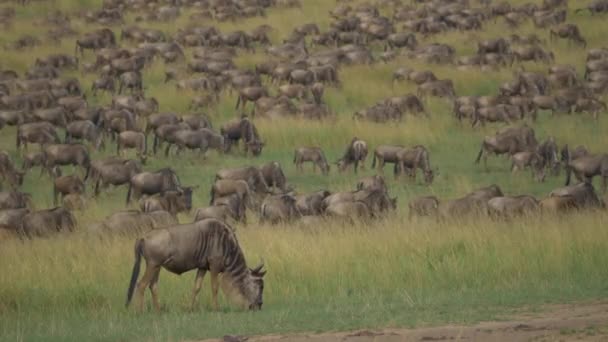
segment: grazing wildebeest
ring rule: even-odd
[[[236,193],[228,196],[220,197],[214,200],[213,205],[205,208],[200,208],[196,210],[194,222],[212,218],[228,223],[228,219],[232,219],[236,222],[241,222],[246,224],[246,208],[240,196]]]
[[[167,142],[172,145],[175,141],[175,135],[178,131],[190,129],[187,123],[181,122],[177,124],[164,124],[160,126],[154,130],[153,153],[156,154],[158,148],[162,147],[162,142]]]
[[[76,224],[76,222],[72,214],[66,209],[58,206],[57,208],[35,211],[24,216],[19,231],[23,235],[29,238],[38,237],[46,237],[54,233],[64,231],[74,231]]]
[[[18,150],[23,146],[26,151],[27,149],[27,143],[36,143],[40,145],[41,149],[46,145],[51,144],[56,144],[60,143],[60,139],[54,126],[47,122],[35,122],[31,123],[27,123],[19,126],[17,131],[16,140],[16,146]]]
[[[147,135],[151,132],[156,130],[159,127],[163,125],[174,125],[182,122],[182,118],[180,118],[177,114],[173,113],[159,113],[150,115],[147,119],[145,130],[145,134]]]
[[[279,162],[273,161],[267,163],[266,163],[259,167],[261,173],[268,187],[274,190],[279,190],[287,193],[288,189],[286,177]]]
[[[178,148],[176,153],[178,154],[186,148],[194,150],[198,148],[201,155],[205,155],[206,151],[210,148],[217,149],[221,154],[227,150],[227,144],[224,136],[213,131],[213,130],[206,128],[202,128],[197,130],[181,130],[174,133],[174,143]],[[165,153],[167,156],[172,144],[168,144]]]
[[[53,204],[57,206],[57,199],[59,195],[62,198],[69,194],[83,194],[85,191],[85,185],[81,178],[76,175],[70,175],[62,176],[60,168],[54,167],[52,171],[53,177]]]
[[[342,157],[337,161],[338,169],[341,173],[342,172],[351,165],[353,165],[355,174],[357,171],[360,162],[363,170],[365,167],[365,161],[367,157],[368,151],[367,143],[363,140],[356,137],[354,137],[351,141]]]
[[[567,186],[553,190],[549,195],[551,197],[571,196],[574,198],[577,208],[581,209],[586,208],[605,208],[605,203],[601,200],[592,184],[583,182],[576,185]]]
[[[377,175],[372,175],[374,176],[369,176],[361,178],[357,183],[356,190],[370,190],[379,189],[387,192],[388,190],[384,177]]]
[[[136,149],[136,154],[140,159],[143,165],[145,164],[147,157],[147,137],[144,133],[136,131],[131,131],[130,130],[126,131],[120,132],[117,138],[117,150],[116,152],[118,156],[122,155],[122,151],[126,149]]]
[[[299,147],[294,152],[294,157],[293,162],[296,166],[296,169],[301,172],[303,169],[302,164],[305,162],[311,162],[313,165],[313,172],[316,172],[317,165],[325,176],[329,173],[330,167],[321,148],[319,147]]]
[[[50,175],[52,170],[56,166],[72,165],[79,166],[84,169],[85,175],[84,180],[88,178],[90,167],[90,159],[89,154],[85,146],[80,144],[56,144],[47,146],[44,150],[45,166]]]
[[[13,232],[14,233],[18,233],[24,216],[30,213],[32,209],[26,208],[20,208],[18,209],[6,209],[0,210],[0,226]]]
[[[239,139],[243,141],[244,150],[246,156],[250,150],[255,157],[260,155],[265,144],[260,137],[256,127],[247,116],[242,116],[241,118],[230,121],[221,127],[220,132],[225,137],[228,148],[228,152],[232,144],[238,143]]]
[[[557,38],[568,39],[569,42],[573,42],[582,45],[584,49],[587,45],[587,41],[583,38],[577,25],[575,24],[565,24],[555,28],[550,29],[550,39],[553,40]]]
[[[226,197],[233,195],[237,195],[245,205],[251,207],[252,203],[252,196],[250,188],[248,182],[244,180],[224,179],[219,179],[214,182],[211,188],[210,195],[210,205],[214,205],[216,198]]]
[[[552,196],[544,198],[540,202],[540,207],[543,212],[556,213],[564,213],[579,209],[576,199],[570,195],[565,195],[563,196]]]
[[[582,156],[567,163],[566,167],[566,185],[569,185],[571,181],[571,176],[573,172],[579,182],[591,183],[594,176],[599,175],[601,178],[601,189],[602,193],[606,192],[608,177],[608,154],[593,154],[591,155]]]
[[[244,109],[247,101],[254,102],[261,98],[261,97],[268,96],[268,91],[264,88],[260,86],[251,86],[249,87],[245,87],[239,90],[239,93],[235,108],[238,110],[242,103],[242,108]]]
[[[439,202],[438,198],[434,196],[423,196],[421,197],[417,197],[411,200],[408,204],[409,212],[408,217],[410,220],[415,216],[421,217],[426,216],[435,216],[438,214]]]
[[[304,216],[310,216],[321,215],[324,209],[323,206],[323,200],[332,193],[326,190],[321,190],[308,194],[304,194],[295,196],[296,200],[296,207],[299,213]]]
[[[512,174],[519,170],[523,170],[528,167],[532,170],[532,175],[536,181],[542,182],[545,178],[545,174],[544,170],[545,166],[545,161],[541,155],[535,151],[524,151],[513,154],[511,157],[512,164],[511,168]]]
[[[260,212],[260,222],[268,222],[275,224],[282,222],[288,222],[299,218],[301,215],[297,209],[295,197],[289,194],[281,194],[277,195],[272,195],[265,198],[261,205]]]
[[[394,169],[395,177],[397,178],[402,175],[402,173],[410,169],[409,174],[413,181],[415,181],[417,170],[418,168],[422,171],[426,183],[431,184],[434,178],[435,173],[431,168],[428,151],[423,145],[417,145],[410,148],[404,148],[398,151],[396,155],[397,159]]]
[[[233,180],[243,180],[247,182],[251,190],[259,194],[266,194],[271,193],[269,188],[261,171],[257,167],[253,166],[247,166],[243,167],[230,169],[220,169],[216,174],[216,180],[224,180],[228,179]]]
[[[214,219],[208,219],[190,224],[178,225],[152,231],[136,241],[135,246],[135,261],[127,296],[128,306],[136,289],[137,293],[137,308],[142,312],[144,301],[144,290],[149,287],[152,294],[153,303],[156,310],[161,311],[157,293],[159,272],[161,267],[175,274],[180,274],[197,268],[195,284],[190,308],[195,308],[205,274],[209,271],[211,275],[211,282],[214,310],[218,309],[217,295],[219,287],[219,273],[231,284],[236,293],[244,299],[250,310],[261,310],[263,303],[263,291],[264,285],[263,278],[267,271],[262,271],[263,264],[251,269],[247,267],[244,255],[232,228],[226,224]],[[142,256],[146,262],[146,270],[141,279],[137,282]]]
[[[25,173],[24,171],[18,171],[16,168],[7,152],[3,151],[0,151],[0,180],[4,181],[4,180],[8,181],[9,185],[13,188],[17,188],[23,184]]]
[[[346,219],[351,220],[358,219],[364,221],[375,217],[375,213],[371,209],[365,202],[356,200],[357,201],[347,201],[335,202],[328,205],[324,212],[325,215],[331,217],[337,217]]]
[[[178,191],[174,190],[166,191],[164,193],[140,199],[140,208],[142,212],[150,212],[162,210],[162,211],[166,211],[175,216],[179,213],[190,211],[192,207],[192,197],[193,187],[183,187]]]
[[[90,230],[94,233],[101,235],[107,235],[114,234],[124,236],[140,235],[154,229],[170,226],[178,224],[177,219],[169,213],[164,211],[157,211],[146,213],[136,210],[124,210],[111,214],[98,224],[91,226]]]
[[[387,145],[378,145],[374,150],[372,162],[372,168],[376,168],[376,158],[378,161],[378,171],[383,173],[383,168],[386,163],[394,163],[392,164],[398,163],[397,153],[405,148],[403,146]]]
[[[366,204],[375,215],[376,212],[381,213],[392,209],[396,209],[396,204],[397,198],[390,198],[384,190],[380,189],[374,189],[370,190],[361,190],[345,192],[338,192],[326,197],[323,201],[323,208],[325,209],[334,203],[349,201],[360,201]]]
[[[528,215],[537,213],[540,209],[540,205],[538,200],[532,196],[526,195],[521,195],[519,196],[510,196],[494,197],[488,201],[488,211],[491,216],[507,218],[518,216]]]
[[[498,132],[493,136],[486,136],[482,143],[481,148],[475,161],[477,164],[483,157],[485,167],[487,171],[487,158],[488,154],[493,153],[497,155],[502,154],[507,154],[512,155],[518,152],[533,150],[537,147],[538,144],[535,137],[534,130],[526,126],[520,127],[509,127]]]
[[[143,195],[151,195],[168,191],[173,191],[181,189],[180,182],[175,172],[169,168],[164,168],[154,172],[143,172],[135,175],[130,179],[128,193],[127,191],[126,203],[128,204],[132,198],[139,199]]]
[[[122,94],[123,88],[127,89],[127,88],[131,90],[131,93],[138,92],[143,92],[142,78],[142,74],[138,71],[131,71],[123,73],[119,76],[119,85],[118,94]]]
[[[16,191],[12,191],[8,192],[3,190],[0,194],[0,210],[9,209],[32,208],[32,199],[30,193],[24,193]]]

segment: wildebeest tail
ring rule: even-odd
[[[131,197],[132,189],[132,184],[133,183],[129,182],[129,185],[126,198],[126,204],[128,205],[130,201]]]
[[[144,239],[138,239],[135,244],[134,252],[135,256],[135,259],[133,268],[130,282],[127,294],[127,298],[125,306],[129,305],[131,301],[135,287],[139,275],[141,263],[141,258],[143,254]]]
[[[480,160],[483,153],[484,148],[484,144],[483,141],[479,152],[475,161],[475,163],[479,163]]]
[[[376,164],[376,153],[373,154],[372,164],[372,168],[375,168]]]

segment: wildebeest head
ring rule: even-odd
[[[247,299],[249,303],[249,310],[261,310],[263,304],[263,300],[264,280],[263,278],[267,271],[263,270],[264,264],[263,262],[255,268],[249,269],[250,273]]]
[[[433,181],[435,176],[435,171],[431,169],[424,171],[424,178],[426,183],[428,184],[432,184]]]
[[[248,146],[254,156],[258,156],[260,155],[265,144],[264,142],[255,140],[247,143]]]

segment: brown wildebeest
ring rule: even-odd
[[[515,61],[519,62],[524,61],[529,61],[549,63],[553,63],[555,59],[553,52],[549,51],[545,51],[542,47],[535,45],[529,45],[525,46],[517,46],[513,48],[513,53]]]
[[[566,168],[566,185],[569,185],[571,181],[571,176],[573,172],[579,182],[591,183],[594,176],[599,175],[601,178],[601,189],[602,193],[606,192],[608,177],[608,154],[600,154],[596,155],[590,155],[582,156],[567,163]]]
[[[24,216],[19,231],[23,235],[29,238],[38,237],[46,237],[54,233],[64,231],[74,231],[76,224],[76,222],[72,214],[66,209],[58,206],[57,208],[35,211]]]
[[[376,168],[376,159],[378,159],[378,171],[383,173],[383,168],[386,163],[392,163],[394,164],[399,162],[397,156],[398,152],[404,149],[404,146],[386,145],[380,145],[375,148],[372,161],[372,168]]]
[[[586,208],[605,208],[605,205],[596,192],[592,184],[588,183],[578,183],[580,184],[567,186],[561,188],[555,189],[550,193],[549,197],[571,196],[575,199],[577,207],[581,209]]]
[[[520,127],[509,127],[497,132],[495,136],[486,136],[483,141],[481,148],[475,161],[477,164],[483,157],[486,170],[487,170],[487,155],[493,153],[497,155],[502,154],[507,154],[512,155],[518,152],[536,149],[538,144],[535,137],[533,129],[526,126]]]
[[[390,198],[386,192],[380,189],[374,189],[372,190],[361,190],[349,192],[338,192],[324,198],[322,207],[325,209],[334,203],[348,201],[362,201],[370,208],[373,213],[380,213],[396,209],[396,204],[397,198]]]
[[[397,159],[395,163],[394,173],[396,178],[400,177],[406,170],[410,170],[410,176],[414,182],[418,168],[423,172],[424,179],[427,184],[431,184],[434,178],[435,173],[431,168],[428,151],[423,145],[417,145],[411,148],[404,148],[398,151],[396,155]]]
[[[263,264],[250,270],[247,266],[244,255],[232,228],[219,220],[209,219],[190,224],[178,225],[152,231],[136,241],[135,246],[136,255],[126,302],[128,307],[135,289],[137,293],[137,307],[139,311],[143,310],[145,288],[150,288],[155,309],[160,312],[160,305],[157,292],[159,271],[161,267],[175,274],[180,274],[197,268],[197,272],[191,305],[192,310],[196,305],[198,294],[202,286],[203,278],[208,270],[211,274],[211,279],[213,299],[213,308],[218,309],[217,295],[219,287],[219,273],[231,283],[231,287],[245,300],[250,310],[261,310],[263,303],[263,291],[264,285],[263,278],[266,272],[262,270]],[[141,279],[137,282],[142,256],[146,262],[146,270]]]
[[[249,186],[250,190],[251,190],[259,194],[267,194],[271,193],[269,188],[261,171],[257,167],[253,166],[247,166],[245,167],[236,168],[228,169],[220,169],[216,174],[216,182],[219,180],[242,180],[246,181]]]
[[[228,148],[227,153],[232,145],[233,144],[237,144],[239,140],[243,141],[244,149],[246,156],[250,150],[255,157],[260,155],[265,144],[260,137],[256,127],[247,116],[242,116],[241,118],[230,121],[222,126],[219,132],[225,137]]]
[[[177,124],[183,121],[177,114],[173,113],[159,113],[157,114],[153,114],[148,117],[145,130],[145,134],[148,135],[151,131],[155,131],[159,127],[163,125],[173,124]]]
[[[558,213],[563,213],[579,209],[576,199],[570,195],[566,195],[564,196],[552,196],[544,198],[540,202],[540,207],[543,212]]]
[[[239,93],[235,109],[238,109],[242,102],[242,108],[244,109],[247,101],[254,102],[260,98],[264,96],[268,97],[268,92],[265,88],[258,86],[254,86],[252,87],[246,87],[240,90]]]
[[[299,172],[303,171],[302,164],[305,162],[312,162],[313,166],[313,172],[316,172],[317,165],[321,170],[321,172],[325,175],[329,173],[330,167],[321,148],[319,147],[299,147],[294,152],[294,157],[293,161]]]
[[[447,79],[445,80],[441,80],[429,81],[422,84],[418,86],[417,90],[417,94],[419,98],[423,98],[428,95],[438,97],[448,98],[452,99],[456,97],[456,92],[452,80]]]
[[[606,0],[595,0],[591,2],[585,7],[579,8],[573,12],[578,13],[587,10],[589,11],[591,15],[597,14],[606,13],[608,12],[608,1]]]
[[[252,201],[252,195],[247,181],[243,180],[224,179],[216,180],[212,186],[210,193],[210,205],[214,204],[216,198],[225,197],[230,196],[234,194],[238,196],[245,205],[251,207]]]
[[[357,183],[356,190],[372,190],[379,189],[387,192],[388,190],[386,183],[383,176],[378,175],[372,175],[374,176],[369,176],[361,178]]]
[[[321,190],[308,194],[304,194],[295,196],[296,200],[296,207],[299,213],[304,216],[312,216],[321,215],[323,212],[323,200],[332,193],[326,190],[325,190]]]
[[[276,224],[282,222],[288,222],[299,218],[301,215],[297,209],[296,203],[296,199],[294,196],[287,194],[281,194],[277,195],[273,195],[266,197],[262,203],[260,210],[260,222],[269,222],[272,224]]]
[[[488,201],[488,210],[489,214],[495,217],[501,217],[508,218],[517,216],[521,216],[533,214],[539,211],[540,207],[539,201],[532,196],[526,195],[521,195],[519,196],[510,196],[494,197]]]
[[[545,162],[543,158],[540,154],[535,151],[523,151],[513,154],[511,157],[512,164],[511,169],[512,173],[522,170],[529,167],[532,171],[532,175],[536,181],[540,182],[544,181],[545,177],[544,166],[545,168]]]
[[[104,148],[105,146],[102,132],[97,126],[96,124],[89,120],[77,120],[71,122],[66,126],[65,139],[65,143],[72,143],[76,139],[80,139],[89,141],[93,146],[95,150],[99,150]]]
[[[586,147],[582,145],[577,146],[577,147],[572,150],[571,151],[567,143],[562,149],[560,153],[561,155],[560,159],[563,164],[566,165],[571,162],[571,161],[580,158],[578,157],[586,156],[590,154]]]
[[[411,200],[408,204],[409,212],[408,217],[410,221],[414,216],[422,217],[425,216],[435,216],[438,214],[439,202],[438,198],[434,196],[424,196],[420,197],[417,197]]]
[[[0,180],[4,181],[4,180],[8,181],[9,185],[13,188],[17,188],[23,184],[25,173],[24,171],[18,171],[16,168],[7,152],[3,151],[0,151]]]
[[[140,200],[140,208],[142,212],[151,212],[160,210],[169,212],[172,216],[177,216],[178,213],[190,211],[192,207],[192,197],[193,187],[184,187],[177,191],[173,190],[167,191],[161,194],[147,197]]]
[[[142,172],[142,167],[140,162],[135,160],[131,160],[115,159],[113,156],[104,160],[96,160],[92,162],[91,173],[91,178],[95,185],[94,195],[98,195],[100,187],[104,189],[110,185],[114,186],[118,186],[129,183],[132,177]]]
[[[496,39],[491,39],[478,42],[477,46],[478,48],[476,53],[480,55],[490,53],[505,54],[510,51],[510,45],[508,41],[503,38],[498,38]]]
[[[147,137],[144,133],[136,131],[131,131],[130,130],[126,131],[120,132],[117,138],[117,150],[116,152],[119,157],[125,149],[136,149],[136,155],[140,158],[141,162],[145,165],[147,157]]]
[[[20,208],[18,209],[8,209],[0,210],[0,226],[11,231],[16,234],[18,233],[24,216],[30,213],[32,211],[28,208]]]
[[[189,124],[182,122],[178,124],[165,124],[160,126],[154,130],[153,153],[156,154],[158,148],[162,147],[163,142],[167,142],[171,144],[175,143],[175,136],[178,131],[190,129]]]
[[[93,81],[91,88],[91,89],[93,96],[97,96],[97,91],[100,90],[105,91],[111,94],[115,94],[115,82],[113,77],[106,75]]]
[[[63,199],[66,195],[71,194],[83,194],[85,191],[85,185],[83,181],[77,175],[71,175],[61,176],[61,169],[57,167],[52,169],[53,178],[53,204],[57,206],[57,199],[59,195]]]
[[[107,235],[114,234],[122,236],[131,236],[145,233],[153,229],[165,227],[178,224],[177,219],[169,213],[164,211],[157,211],[146,213],[136,210],[124,210],[111,214],[98,224],[91,226],[90,230],[94,233],[101,235]]]
[[[196,210],[194,222],[212,218],[227,223],[229,218],[237,222],[242,222],[246,224],[246,210],[243,202],[238,194],[233,194],[225,197],[218,197],[214,204],[205,208],[200,208]]]
[[[360,162],[363,170],[365,166],[365,161],[367,157],[368,151],[367,143],[363,140],[356,137],[354,137],[351,141],[341,159],[339,159],[337,163],[339,172],[342,172],[351,165],[353,165],[355,174],[357,171]]]
[[[23,146],[26,151],[27,149],[27,143],[35,143],[40,145],[41,149],[48,144],[59,144],[60,140],[55,128],[52,124],[45,122],[35,122],[21,125],[18,127],[16,141],[16,146],[18,150]]]
[[[0,194],[0,210],[10,209],[31,208],[33,207],[32,199],[30,193],[24,193],[16,191],[12,191],[8,192],[3,190]]]
[[[288,187],[286,177],[279,162],[271,161],[259,167],[261,173],[266,183],[269,188],[278,189],[283,192],[288,192]]]
[[[84,180],[88,178],[90,167],[90,159],[89,154],[85,146],[81,144],[55,144],[47,146],[44,150],[45,162],[45,167],[50,175],[53,167],[60,165],[60,166],[69,165],[79,166],[84,169],[85,175]]]
[[[184,148],[195,149],[199,149],[200,154],[204,155],[209,148],[215,149],[222,153],[226,152],[227,148],[226,140],[224,136],[213,131],[213,130],[206,128],[202,128],[197,130],[182,130],[175,132],[174,141],[178,148],[176,153],[179,154]],[[171,145],[170,143],[165,150],[165,154],[168,155]]]
[[[180,182],[175,172],[169,168],[164,168],[154,172],[144,172],[134,175],[130,180],[126,200],[127,205],[130,202],[131,196],[138,199],[143,195],[151,195],[168,191],[173,191],[181,189]]]
[[[343,201],[341,202],[336,202],[332,203],[325,209],[324,213],[326,216],[338,218],[343,218],[351,221],[356,219],[364,221],[368,220],[374,217],[375,215],[370,208],[365,202],[361,201]]]
[[[34,111],[33,114],[36,120],[37,121],[41,121],[48,122],[52,124],[57,127],[65,127],[67,123],[67,114],[66,110],[62,107],[58,106],[58,107],[39,109]]]
[[[82,211],[86,209],[87,207],[87,201],[85,196],[80,194],[72,193],[73,194],[68,194],[64,196],[62,202],[62,206],[66,209],[70,211]]]

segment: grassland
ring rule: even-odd
[[[342,88],[327,90],[326,99],[337,118],[331,121],[311,122],[293,119],[255,122],[268,146],[260,159],[245,159],[238,155],[221,156],[213,153],[204,161],[193,154],[151,158],[146,168],[151,170],[169,165],[175,168],[184,184],[201,186],[194,199],[195,206],[205,206],[216,169],[275,160],[282,163],[290,183],[303,192],[326,188],[337,191],[353,188],[357,175],[332,173],[326,177],[309,172],[297,173],[291,163],[293,148],[304,145],[321,145],[330,159],[337,159],[347,142],[355,135],[366,140],[372,147],[381,144],[423,144],[430,149],[431,162],[440,172],[432,186],[390,180],[391,194],[399,197],[398,212],[372,225],[344,225],[333,221],[318,227],[260,225],[255,222],[236,230],[249,262],[254,263],[264,257],[268,270],[264,310],[256,313],[242,312],[223,301],[220,312],[211,312],[207,294],[203,295],[201,311],[191,313],[186,310],[194,275],[161,274],[160,295],[165,312],[137,315],[124,309],[125,292],[133,260],[133,239],[97,239],[87,235],[87,226],[124,207],[125,189],[114,189],[89,202],[90,208],[77,216],[80,226],[77,234],[27,242],[13,240],[0,242],[0,339],[8,341],[32,340],[182,340],[236,334],[340,330],[373,327],[397,327],[456,322],[472,322],[495,317],[518,307],[606,298],[608,275],[608,216],[604,213],[583,213],[565,217],[536,217],[502,223],[484,220],[442,223],[406,220],[408,199],[419,194],[434,194],[442,198],[454,198],[476,187],[497,183],[509,194],[527,193],[542,197],[563,182],[563,177],[549,177],[545,183],[534,183],[528,173],[510,174],[506,159],[490,159],[490,173],[472,164],[483,136],[496,130],[497,126],[475,129],[457,123],[450,113],[450,103],[440,100],[428,101],[430,119],[408,117],[400,124],[375,124],[351,121],[352,112],[384,98],[415,91],[409,84],[390,85],[391,72],[400,65],[431,69],[441,78],[453,78],[458,94],[492,95],[500,83],[512,77],[512,69],[494,72],[459,71],[452,66],[428,66],[402,58],[389,63],[341,68]],[[551,116],[544,112],[534,127],[540,139],[553,135],[560,144],[585,144],[593,151],[606,151],[608,125],[603,112],[597,123],[587,116]],[[327,28],[333,1],[303,0],[303,9],[272,9],[267,17],[217,25],[223,30],[248,29],[265,22],[276,28],[271,37],[276,43],[297,25],[314,20]],[[71,11],[99,7],[99,2],[58,0],[17,7],[17,19],[12,28],[0,34],[0,45],[7,44],[23,34],[44,35],[45,29],[34,22],[53,8]],[[172,84],[161,84],[165,67],[157,61],[146,71],[144,83],[149,95],[158,97],[162,111],[186,112],[193,92],[177,92]],[[0,51],[0,67],[24,71],[38,57],[54,52],[73,52],[73,41],[67,39],[57,46],[48,42],[28,52]],[[456,47],[458,55],[474,53],[476,40],[510,33],[501,21],[487,24],[484,31],[471,33],[447,33],[422,42],[446,42]],[[570,14],[570,21],[578,24],[591,47],[600,47],[606,26],[605,18]],[[28,174],[23,190],[32,193],[37,208],[51,207],[50,181],[34,172]],[[547,46],[556,53],[557,64],[572,63],[582,70],[586,52],[560,41]],[[234,116],[234,96],[224,94],[217,108],[208,110],[216,126]],[[14,154],[15,129],[6,127],[0,133],[0,148]],[[236,60],[240,66],[251,66],[265,57],[259,50],[255,56],[243,55]],[[171,33],[187,22],[187,12],[176,23],[152,25]],[[108,104],[109,96],[88,96],[92,104]],[[74,19],[73,26],[83,32],[93,29]],[[545,70],[544,65],[524,64],[527,70]],[[80,80],[87,88],[94,76],[83,76]],[[515,32],[533,32],[529,22]],[[180,218],[184,223],[192,218],[185,214]],[[112,147],[95,157],[114,152]],[[547,31],[536,32],[548,40]],[[372,174],[369,168],[359,176]]]

